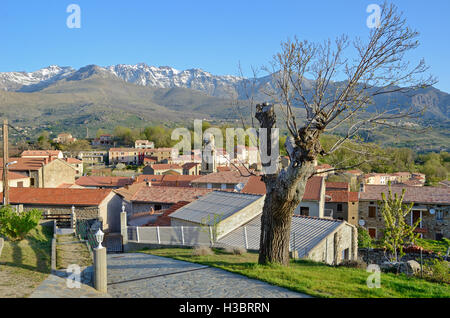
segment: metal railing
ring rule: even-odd
[[[91,232],[90,225],[88,220],[77,220],[76,225],[76,234],[82,239],[87,241],[91,250],[92,250],[97,247],[98,244],[95,238],[95,233]]]

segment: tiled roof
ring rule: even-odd
[[[321,190],[323,177],[315,176],[308,179],[305,189],[304,195],[302,200],[313,201],[319,201],[320,199]],[[266,188],[264,183],[259,176],[251,176],[241,192],[251,194],[266,194]]]
[[[133,183],[134,181],[132,178],[124,177],[100,176],[83,176],[78,179],[74,182],[78,185],[87,187],[91,186],[92,187],[124,187],[125,185],[129,185]]]
[[[324,184],[326,184],[326,188],[327,190],[340,189],[347,190],[349,188],[349,184],[346,182],[330,182],[328,181]]]
[[[62,151],[56,150],[25,150],[21,155],[21,157],[30,156],[55,156],[57,157],[61,152]]]
[[[155,148],[151,149],[145,149],[146,152],[170,152],[174,150],[176,148]]]
[[[10,188],[10,203],[15,204],[51,205],[62,205],[66,206],[70,205],[79,206],[99,206],[112,191],[108,189],[81,189],[59,188]]]
[[[169,208],[165,210],[164,211],[162,215],[158,217],[155,223],[149,223],[143,226],[169,226],[171,225],[170,214],[171,214],[186,205],[190,203],[191,202],[185,201],[180,201],[173,205]]]
[[[326,193],[326,202],[357,202],[358,200],[358,192],[353,192],[345,190],[327,190]]]
[[[348,170],[344,172],[348,173],[358,175],[364,174],[362,173],[364,172],[358,169],[354,169],[352,170]]]
[[[450,204],[450,188],[438,187],[427,187],[425,186],[421,187],[398,185],[391,185],[392,192],[401,195],[403,187],[406,190],[404,200],[404,202],[426,203],[441,204]],[[388,190],[388,186],[382,185],[365,185],[365,191],[360,193],[360,200],[364,200],[373,201],[382,199],[381,193],[385,193],[387,196]]]
[[[74,158],[66,158],[64,159],[67,163],[72,164],[81,164],[82,162],[81,160]]]
[[[315,170],[324,170],[333,169],[333,167],[331,165],[327,164],[323,164],[315,166]]]
[[[26,171],[30,170],[32,171],[39,170],[45,163],[46,158],[9,158],[8,162],[18,161],[17,162],[17,163],[11,165],[7,168],[11,171]],[[0,166],[3,166],[3,160],[4,159],[0,158]]]
[[[149,166],[155,170],[161,170],[178,169],[182,169],[182,167],[180,165],[176,164],[153,164]]]
[[[145,187],[147,186],[145,182],[137,182],[133,184],[123,187],[119,189],[114,190],[114,192],[118,194],[128,201],[131,201],[132,198],[140,188]]]
[[[236,184],[243,183],[245,184],[248,180],[250,176],[249,172],[242,167],[241,172],[235,169],[227,171],[219,171],[215,173],[204,175],[192,182],[194,183],[208,183],[231,184]]]
[[[137,178],[137,182],[151,182],[151,186],[162,186],[183,187],[190,187],[192,181],[197,179],[201,176],[197,175],[139,175]]]
[[[29,177],[25,175],[11,171],[8,171],[8,179],[11,180],[24,179],[28,179]],[[3,179],[3,170],[4,169],[0,168],[0,181],[4,180]]]
[[[182,165],[183,170],[184,169],[190,169],[194,167],[198,167],[196,166],[201,165],[201,163],[191,162],[189,162]]]
[[[219,222],[226,219],[236,213],[237,213],[251,204],[264,197],[263,196],[231,192],[214,191],[187,205],[179,209],[170,215],[170,217],[204,225],[214,225],[215,222]]]
[[[184,187],[177,187],[155,186],[146,186],[138,189],[136,193],[132,196],[131,201],[144,203],[149,203],[153,202],[158,203],[166,203],[171,204],[176,203],[180,201],[187,201],[191,202],[196,200],[202,196],[212,191],[211,189],[200,188]]]

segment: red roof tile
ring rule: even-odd
[[[108,189],[81,189],[59,188],[10,188],[10,202],[13,204],[49,205],[78,206],[99,206],[112,191]]]
[[[416,203],[450,204],[450,188],[436,187],[431,187],[425,186],[421,187],[400,185],[393,184],[391,187],[393,193],[398,193],[396,194],[401,195],[402,189],[406,189],[404,200],[405,203],[415,202]],[[365,191],[360,193],[360,200],[372,201],[381,200],[381,193],[385,193],[387,196],[388,190],[388,186],[382,185],[365,185]]]
[[[137,177],[137,182],[150,182],[152,186],[162,186],[183,187],[190,187],[192,181],[197,179],[201,176],[197,175],[141,175]]]
[[[131,201],[140,202],[149,202],[164,203],[176,203],[180,201],[187,201],[191,202],[196,200],[200,197],[212,191],[212,189],[198,188],[173,187],[157,186],[151,186],[149,187],[142,187],[135,193],[131,199]]]
[[[29,177],[25,175],[11,171],[8,171],[8,179],[11,180],[24,179],[28,179]],[[4,180],[3,179],[3,169],[0,169],[0,181]]]
[[[352,192],[345,190],[327,190],[326,193],[326,202],[357,202],[358,200],[358,192]]]
[[[182,169],[182,167],[180,165],[176,164],[154,164],[150,165],[150,167],[155,170],[161,170],[178,169]]]
[[[171,224],[171,220],[169,216],[172,213],[176,211],[182,207],[190,203],[191,202],[185,201],[180,201],[173,205],[168,209],[164,210],[163,214],[157,218],[157,220],[153,223],[149,223],[143,226],[170,226]]]
[[[326,184],[326,189],[329,190],[348,190],[349,188],[349,184],[346,182],[328,182],[328,181],[324,184]]]
[[[76,180],[75,184],[80,186],[91,187],[123,187],[131,184],[135,182],[132,178],[124,177],[101,176],[83,176]]]

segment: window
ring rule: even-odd
[[[339,203],[338,205],[337,203],[337,210],[338,212],[342,212],[343,210],[343,205]]]
[[[300,215],[305,216],[309,216],[309,207],[300,207]]]
[[[374,206],[369,206],[369,217],[374,218],[376,217],[376,207]]]
[[[35,180],[36,179],[32,178],[30,180],[30,186],[35,186]]]
[[[444,218],[444,211],[442,210],[437,210],[436,213],[436,220],[442,221]]]
[[[372,238],[376,238],[376,232],[377,232],[376,228],[370,228],[368,229],[370,237]]]
[[[208,189],[211,189],[212,188],[212,184],[210,183],[208,183],[207,186]]]
[[[157,211],[162,209],[162,206],[160,205],[156,205],[154,207],[156,212]]]
[[[21,182],[17,182],[17,186],[18,188],[22,188],[24,184],[24,183],[22,180]]]
[[[225,184],[221,184],[221,189],[223,190],[227,189],[227,185]]]

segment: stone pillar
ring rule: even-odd
[[[107,255],[105,246],[100,248],[94,248],[94,287],[99,291],[103,293],[107,293]]]
[[[127,220],[127,213],[125,212],[121,212],[120,215],[120,226],[122,238],[123,245],[129,244],[128,243],[128,239]]]
[[[352,227],[352,250],[351,259],[353,260],[357,260],[358,258],[358,230],[356,227]]]
[[[334,265],[338,265],[341,259],[341,257],[340,252],[341,254],[340,245],[340,237],[338,232],[337,231],[334,235],[334,242],[333,246],[334,258],[334,262],[333,260]]]

